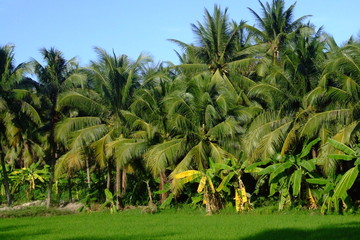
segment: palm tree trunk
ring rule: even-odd
[[[161,191],[165,190],[166,176],[164,172],[160,173],[160,179],[159,190]],[[168,192],[164,192],[166,193],[161,193],[161,195],[160,200],[162,204],[167,198],[169,194]]]
[[[91,184],[90,171],[88,158],[86,158],[86,165],[87,179],[88,189],[91,189]]]
[[[53,187],[54,174],[52,169],[54,168],[51,163],[50,168],[50,175],[48,187],[47,198],[46,203],[46,207],[49,208],[51,203],[52,185]]]
[[[107,173],[107,175],[106,180],[107,180],[106,184],[106,188],[110,190],[111,180],[111,170],[110,166],[108,166]]]
[[[122,174],[121,178],[122,176],[121,185],[121,196],[124,196],[126,194],[127,184],[127,173],[125,168],[123,168],[122,170]]]
[[[208,215],[212,215],[212,211],[210,203],[210,198],[209,196],[207,187],[205,187],[204,198],[206,207],[206,211]]]
[[[117,160],[116,165],[116,172],[115,189],[116,206],[117,210],[121,209],[120,208],[120,204],[121,184],[121,171],[120,164]]]
[[[69,198],[69,202],[72,202],[73,201],[72,196],[72,189],[71,176],[68,176],[68,188]]]
[[[1,165],[3,172],[4,179],[3,182],[5,189],[7,201],[7,205],[10,206],[11,206],[12,203],[10,190],[9,181],[7,173],[6,168],[4,157],[4,155],[1,151],[0,155],[1,161]]]
[[[56,151],[57,151],[57,147],[55,139],[55,126],[57,122],[58,117],[55,109],[52,109],[51,129],[50,132],[49,140],[50,148],[50,157],[49,161],[50,169],[49,167],[50,174],[47,197],[46,206],[48,208],[50,207],[52,198],[52,189],[54,180],[55,166],[57,154]],[[55,102],[54,107],[56,104],[56,99]]]
[[[147,184],[147,188],[149,199],[149,206],[152,205],[153,205],[152,193],[150,188],[149,181],[148,179],[146,182],[145,180],[146,186]]]
[[[46,207],[49,208],[51,204],[52,198],[52,191],[54,179],[55,166],[55,162],[56,154],[54,154],[50,161],[50,169],[49,167],[50,174],[48,188],[47,196]]]

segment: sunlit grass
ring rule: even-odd
[[[0,219],[0,240],[11,239],[69,239],[90,239],[94,240],[103,239],[246,239],[250,240],[256,239],[356,239],[360,234],[360,215],[340,216],[324,216],[317,214],[313,215],[293,212],[269,214],[251,213],[238,215],[229,212],[225,212],[207,217],[203,211],[193,210],[169,210],[154,214],[144,214],[139,210],[128,210],[112,215],[106,212],[89,213],[61,216]]]

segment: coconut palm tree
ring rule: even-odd
[[[171,131],[167,119],[167,113],[164,104],[164,100],[176,87],[176,83],[174,83],[169,68],[164,68],[162,64],[157,64],[159,65],[147,67],[142,75],[144,80],[141,87],[136,91],[133,102],[130,107],[130,111],[124,112],[124,115],[128,121],[133,123],[131,127],[133,132],[130,136],[133,142],[132,147],[137,145],[146,148],[144,152],[148,150],[152,146],[160,143],[166,140],[170,140]],[[153,176],[160,179],[159,190],[164,192],[167,179],[167,175],[163,167],[161,172],[158,169],[152,168],[152,164],[145,158],[147,167],[151,169]],[[167,198],[167,193],[161,193],[161,203]]]
[[[213,16],[205,8],[204,20],[204,24],[199,22],[191,25],[194,33],[197,38],[199,45],[197,46],[187,44],[178,40],[170,39],[185,49],[190,54],[194,57],[188,60],[196,60],[191,64],[202,64],[204,69],[209,68],[214,73],[218,70],[222,73],[226,73],[225,64],[230,61],[231,61],[235,53],[235,42],[237,35],[237,29],[231,31],[226,8],[224,12],[215,4]]]
[[[115,53],[111,55],[101,48],[96,48],[99,57],[99,61],[93,62],[87,69],[89,91],[80,92],[78,91],[68,92],[61,100],[61,105],[78,108],[84,116],[78,116],[70,117],[66,119],[58,125],[59,138],[70,139],[70,151],[64,155],[64,162],[69,161],[74,156],[76,156],[77,162],[85,160],[81,157],[85,147],[91,147],[94,152],[96,161],[102,168],[107,166],[110,174],[111,170],[111,164],[115,161],[116,169],[115,189],[117,202],[117,208],[120,208],[121,178],[126,178],[126,164],[129,158],[133,157],[133,154],[139,154],[138,152],[128,151],[128,147],[131,142],[128,138],[130,132],[129,123],[127,123],[124,111],[128,110],[132,101],[135,90],[139,87],[141,82],[140,73],[143,64],[151,60],[147,56],[140,55],[134,63],[125,55],[116,56]],[[81,107],[78,101],[82,102]],[[109,175],[107,180],[110,181]]]
[[[28,136],[34,127],[41,122],[40,117],[35,107],[31,104],[34,94],[29,90],[18,88],[25,78],[23,74],[26,69],[26,64],[21,64],[15,67],[14,51],[14,47],[9,45],[0,47],[0,130],[1,128],[0,139],[1,144],[0,151],[0,156],[1,166],[3,173],[3,177],[7,200],[7,204],[11,206],[11,198],[9,185],[9,181],[6,168],[5,157],[7,157],[8,153],[16,149],[24,149],[17,154],[18,158],[22,159],[25,157],[31,158],[32,154],[24,148],[24,140],[27,134]]]
[[[242,127],[251,117],[251,111],[239,104],[239,99],[236,94],[228,91],[219,72],[217,72],[212,77],[210,73],[197,76],[190,79],[183,78],[181,82],[183,86],[172,92],[165,97],[163,101],[167,114],[167,126],[169,126],[169,137],[165,139],[161,142],[151,147],[145,154],[145,158],[153,172],[161,173],[167,170],[172,172],[169,177],[172,178],[178,173],[191,169],[206,170],[209,166],[208,160],[210,156],[215,162],[223,162],[225,158],[232,157],[236,159],[238,154],[241,150],[239,144],[234,144],[243,130]]]
[[[328,158],[327,155],[335,149],[326,141],[330,137],[344,144],[348,144],[355,140],[358,133],[359,115],[360,65],[359,57],[360,51],[360,45],[357,43],[348,44],[341,48],[332,48],[335,50],[328,53],[329,58],[325,63],[324,70],[318,85],[306,98],[307,103],[314,108],[314,112],[303,127],[301,135],[312,136],[315,134],[321,134],[324,145],[321,150],[320,154],[323,160],[322,166],[325,174],[327,175],[335,173],[338,165],[336,160]]]
[[[217,71],[228,83],[230,88],[236,88],[239,84],[235,82],[231,82],[228,78],[229,73],[235,69],[242,69],[248,66],[256,60],[251,57],[254,51],[251,47],[249,35],[244,27],[246,22],[242,21],[238,23],[229,20],[226,8],[223,12],[221,8],[215,5],[213,15],[205,8],[204,23],[199,22],[191,25],[194,34],[197,39],[197,44],[188,44],[178,40],[172,39],[169,40],[179,45],[184,51],[184,55],[178,54],[181,64],[177,66],[184,73],[191,76],[201,73],[210,71],[214,75]],[[247,80],[246,78],[242,80]]]
[[[284,51],[284,45],[290,37],[290,35],[294,35],[295,30],[302,26],[302,21],[306,19],[310,15],[303,16],[293,21],[294,10],[296,3],[292,4],[288,9],[285,9],[285,0],[272,0],[271,5],[267,2],[265,5],[259,0],[261,8],[262,14],[258,14],[253,9],[249,8],[250,11],[254,16],[257,21],[257,28],[247,25],[247,27],[255,36],[256,41],[259,43],[265,43],[268,45],[267,49],[268,49],[267,53],[270,54],[274,63],[280,58],[280,54]]]
[[[52,48],[48,49],[42,48],[40,52],[46,65],[43,65],[39,62],[35,60],[32,61],[35,75],[36,75],[40,85],[39,89],[39,93],[43,99],[43,107],[47,109],[43,114],[45,125],[42,129],[47,132],[47,141],[46,160],[50,167],[50,175],[47,199],[47,206],[49,207],[51,202],[52,184],[53,186],[55,164],[61,153],[59,147],[59,145],[55,138],[55,126],[63,117],[58,104],[60,95],[70,89],[82,84],[84,80],[84,75],[76,73],[77,65],[75,58],[71,59],[67,61],[59,50]]]
[[[263,107],[263,112],[255,118],[249,127],[247,136],[245,140],[250,160],[256,160],[256,158],[267,158],[280,151],[284,154],[287,151],[296,150],[290,146],[295,146],[297,142],[305,140],[304,136],[311,139],[318,137],[318,134],[308,135],[301,134],[309,116],[314,113],[313,107],[308,101],[308,94],[313,94],[312,92],[316,88],[321,74],[322,64],[325,58],[324,53],[325,43],[321,31],[307,31],[311,28],[305,29],[298,29],[297,37],[293,41],[288,43],[288,48],[284,53],[282,66],[276,65],[269,66],[268,70],[262,80],[253,85],[249,90],[248,95],[250,99],[258,102]]]

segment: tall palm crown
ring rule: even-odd
[[[205,20],[203,25],[199,22],[196,24],[198,25],[192,24],[192,29],[195,35],[198,39],[199,47],[198,57],[205,62],[209,64],[210,69],[214,72],[218,69],[223,69],[226,62],[231,61],[234,55],[234,41],[236,36],[236,32],[230,29],[229,20],[227,14],[227,8],[223,13],[219,8],[215,6],[213,16],[206,9],[204,17]]]
[[[243,129],[238,124],[243,122],[243,107],[239,106],[237,96],[227,90],[226,85],[222,80],[219,71],[214,75],[207,73],[188,79],[181,78],[182,86],[178,86],[177,90],[172,92],[164,98],[163,102],[167,113],[167,119],[170,132],[170,138],[165,140],[161,143],[155,145],[145,154],[145,158],[153,173],[160,173],[167,169],[173,170],[172,175],[191,168],[200,169],[206,169],[209,165],[209,156],[217,162],[221,162],[226,158],[230,156],[237,158],[230,153],[237,153],[229,144],[230,140],[236,139]]]
[[[297,146],[296,142],[301,142],[305,137],[316,138],[317,135],[304,134],[303,128],[307,126],[307,122],[314,110],[313,105],[309,104],[309,95],[318,93],[317,86],[324,60],[324,52],[325,44],[322,38],[321,29],[315,33],[311,28],[296,29],[296,36],[289,42],[282,58],[282,64],[278,65],[270,65],[267,72],[260,82],[258,82],[249,89],[248,96],[262,105],[264,112],[256,117],[249,127],[246,140],[247,151],[251,159],[256,158],[264,159],[280,151],[283,153],[294,150],[299,150],[292,147]]]
[[[86,84],[89,88],[84,91],[74,90],[62,96],[60,102],[62,107],[68,107],[77,109],[80,115],[68,117],[57,125],[57,137],[63,141],[68,142],[67,146],[69,151],[64,155],[61,158],[57,168],[60,172],[67,169],[77,170],[84,166],[84,151],[88,148],[92,149],[97,163],[101,168],[108,167],[109,177],[111,172],[111,167],[115,161],[116,167],[116,186],[118,193],[120,190],[120,170],[125,167],[126,161],[133,157],[133,153],[126,155],[129,152],[127,148],[132,142],[126,138],[130,133],[130,123],[127,122],[126,113],[129,109],[133,99],[133,95],[135,91],[141,84],[140,72],[144,63],[150,60],[147,56],[140,55],[136,61],[132,61],[125,55],[118,56],[109,54],[104,50],[100,48],[95,48],[98,55],[98,61],[91,62],[91,65],[85,69],[87,76],[87,80]],[[125,155],[119,152],[125,150]]]
[[[75,69],[78,66],[74,58],[66,61],[61,51],[54,48],[47,49],[43,48],[40,52],[46,64],[45,67],[38,62],[34,60],[34,70],[37,77],[39,81],[43,87],[42,89],[49,98],[54,108],[57,101],[58,96],[65,87],[62,85],[65,81]]]
[[[42,114],[46,124],[43,129],[47,131],[48,142],[49,147],[47,149],[46,159],[50,165],[50,177],[47,202],[47,206],[50,207],[52,186],[54,175],[54,168],[59,152],[58,142],[55,138],[55,126],[60,121],[63,116],[58,104],[60,95],[72,88],[76,82],[78,83],[83,80],[83,76],[75,74],[75,69],[77,68],[77,64],[74,58],[66,61],[62,53],[54,48],[47,49],[43,48],[40,52],[46,65],[43,65],[34,59],[32,63],[34,68],[34,71],[40,83],[39,92],[46,107],[47,111]]]
[[[14,60],[14,47],[8,45],[0,47],[0,130],[0,155],[1,167],[3,172],[4,182],[7,198],[8,205],[10,205],[11,201],[5,165],[5,158],[11,149],[17,152],[16,158],[20,161],[25,161],[24,156],[26,151],[28,158],[32,158],[31,153],[27,151],[29,146],[24,146],[24,143],[31,133],[33,128],[41,122],[39,114],[31,103],[36,99],[33,92],[25,89],[21,89],[20,85],[25,79],[23,75],[26,68],[26,64],[21,64],[15,67]]]
[[[21,70],[14,67],[14,60],[13,47],[9,46],[4,46],[0,48],[0,77],[1,75],[0,83],[1,81],[0,88],[0,144],[1,142],[0,152],[1,170],[2,168],[3,182],[7,197],[7,203],[10,207],[12,201],[10,193],[9,182],[5,165],[6,147],[8,145],[12,145],[11,143],[18,130],[15,126],[14,121],[15,116],[11,110],[11,95],[12,89],[18,80],[19,72],[21,75]]]
[[[114,53],[112,57],[102,49],[96,48],[99,58],[98,62],[92,62],[89,69],[91,78],[95,85],[95,89],[101,94],[106,105],[111,108],[109,110],[115,113],[122,109],[127,109],[130,103],[130,99],[134,92],[140,85],[139,71],[141,70],[141,64],[148,60],[145,56],[140,56],[135,62],[131,62],[129,58],[125,55],[116,56]]]
[[[199,22],[191,25],[193,33],[194,33],[197,39],[197,45],[187,44],[178,40],[170,39],[172,41],[176,43],[185,50],[185,55],[179,58],[181,59],[184,67],[190,67],[204,70],[208,68],[214,74],[218,69],[221,74],[227,73],[228,69],[227,64],[238,59],[239,51],[239,46],[243,47],[246,42],[244,32],[239,30],[243,27],[244,22],[237,24],[235,23],[231,24],[227,12],[226,8],[223,12],[219,7],[215,5],[213,14],[210,14],[208,10],[205,9],[204,19],[204,23]]]
[[[139,72],[143,63],[149,60],[146,56],[141,56],[134,62],[130,61],[126,55],[115,56],[115,54],[111,55],[101,48],[95,48],[99,56],[99,61],[95,61],[86,69],[87,77],[87,81],[86,85],[90,88],[85,91],[73,91],[63,95],[60,102],[62,107],[77,108],[83,114],[80,116],[72,116],[61,122],[57,128],[57,134],[58,138],[64,140],[70,137],[72,151],[78,151],[82,148],[91,144],[96,145],[96,159],[103,168],[106,164],[106,158],[104,154],[106,143],[122,135],[126,136],[129,131],[123,112],[129,109],[132,101],[134,91],[140,86],[140,78]],[[82,104],[77,103],[82,102]]]
[[[262,15],[260,15],[250,8],[249,9],[256,19],[259,29],[257,29],[249,26],[247,27],[255,33],[257,37],[257,41],[270,44],[269,49],[276,59],[279,55],[279,51],[281,51],[283,45],[289,34],[294,32],[297,28],[301,26],[303,20],[310,16],[309,15],[303,16],[293,21],[293,16],[294,8],[296,4],[292,4],[288,9],[285,9],[285,0],[273,0],[271,5],[267,1],[266,6],[259,0],[260,6],[261,4]]]

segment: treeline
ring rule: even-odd
[[[237,22],[228,18],[227,11],[215,6],[213,12],[205,11],[203,21],[192,25],[192,30],[197,38],[197,43],[187,43],[172,39],[183,50],[177,54],[181,63],[177,65],[166,62],[154,63],[150,57],[141,55],[134,61],[125,55],[108,54],[103,48],[95,48],[98,58],[85,67],[79,66],[75,59],[66,60],[61,52],[55,48],[41,50],[43,64],[36,60],[14,66],[14,47],[6,45],[0,48],[0,133],[1,185],[0,200],[10,205],[15,201],[26,201],[36,199],[47,199],[47,205],[62,200],[81,200],[88,205],[92,202],[107,202],[116,211],[127,205],[155,204],[165,207],[181,204],[205,204],[209,213],[234,204],[238,211],[276,202],[280,209],[296,206],[340,212],[354,208],[359,197],[359,184],[360,50],[360,41],[351,38],[344,46],[339,46],[332,37],[312,25],[307,16],[293,19],[294,4],[287,9],[283,0],[274,0],[270,3],[261,4],[261,14],[249,9],[258,22],[252,27],[244,21]]]

